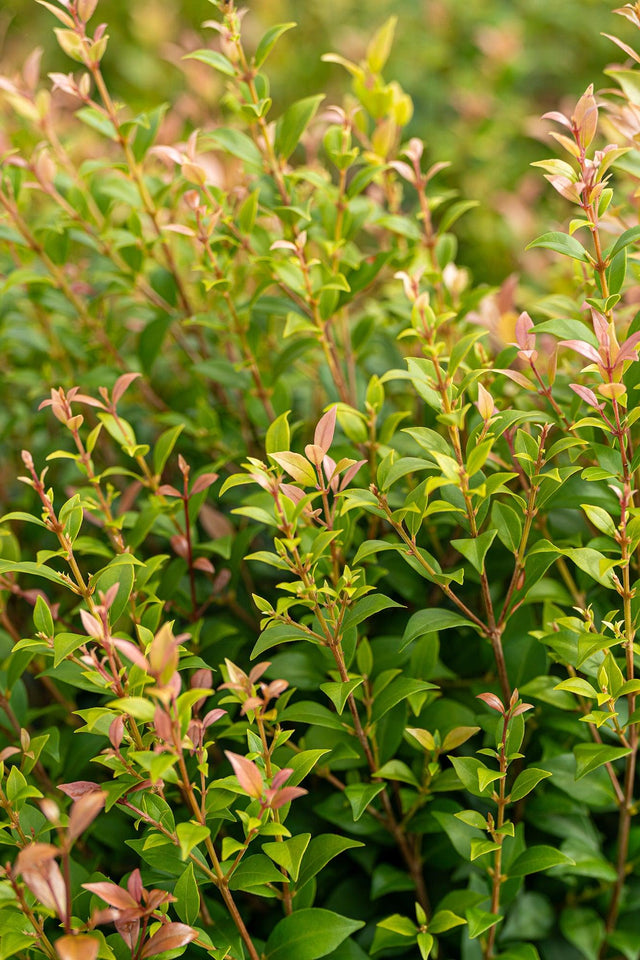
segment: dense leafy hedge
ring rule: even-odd
[[[134,960],[157,956],[303,960],[398,956],[515,960],[638,957],[639,834],[635,821],[640,680],[635,678],[639,520],[637,249],[639,57],[627,43],[611,37],[625,63],[608,71],[616,90],[596,97],[592,89],[544,121],[562,155],[536,164],[571,212],[568,229],[531,237],[529,261],[547,295],[519,314],[515,280],[491,290],[457,263],[456,230],[475,204],[439,186],[444,168],[409,131],[414,103],[400,84],[384,76],[394,34],[393,18],[374,33],[360,61],[329,53],[324,61],[349,84],[341,104],[312,93],[282,109],[272,102],[265,63],[294,25],[272,26],[260,37],[231,2],[219,3],[206,43],[187,57],[224,89],[222,118],[192,130],[182,101],[135,110],[114,100],[100,66],[109,40],[92,0],[45,3],[73,72],[40,77],[39,52],[0,84],[6,145],[0,175],[2,524],[0,528],[0,842],[0,956]],[[639,28],[640,8],[618,11]],[[208,99],[205,79],[189,97]]]

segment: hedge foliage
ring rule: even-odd
[[[38,50],[0,82],[4,145],[0,169],[1,494],[0,565],[0,957],[125,960],[177,956],[269,960],[414,956],[474,960],[633,960],[640,955],[637,777],[640,678],[636,678],[640,517],[638,242],[640,56],[626,38],[640,26],[640,4],[626,4],[606,32],[617,60],[597,95],[592,87],[543,119],[550,153],[531,173],[557,201],[564,225],[549,222],[513,256],[527,265],[528,279],[488,286],[495,264],[473,271],[458,250],[458,233],[477,216],[477,200],[456,194],[443,161],[416,132],[412,96],[387,70],[397,19],[386,19],[355,59],[331,51],[323,57],[339,95],[271,96],[269,61],[294,33],[289,21],[258,31],[254,17],[221,0],[185,56],[192,85],[163,104],[148,86],[121,103],[101,65],[111,42],[94,0],[42,1],[71,70],[45,73]]]

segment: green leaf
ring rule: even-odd
[[[293,757],[287,761],[287,766],[293,770],[287,782],[287,786],[294,786],[299,784],[308,774],[314,767],[322,757],[331,752],[330,749],[317,749],[303,750],[293,755]]]
[[[48,605],[42,596],[38,593],[34,609],[33,618],[36,629],[47,637],[53,637],[54,633],[54,623],[52,615]]]
[[[261,169],[263,163],[261,154],[253,142],[244,132],[231,128],[221,127],[198,138],[198,145],[201,150],[212,146],[223,150],[250,165]]]
[[[452,763],[458,777],[466,789],[475,796],[486,796],[489,791],[489,787],[480,788],[479,781],[479,771],[489,771],[485,764],[481,761],[474,757],[450,757]]]
[[[640,226],[634,226],[624,231],[616,240],[612,247],[606,251],[605,250],[604,256],[610,260],[611,260],[622,250],[631,244],[634,243],[640,239]]]
[[[366,52],[366,58],[367,64],[372,73],[376,74],[382,71],[388,59],[392,47],[394,34],[398,19],[397,16],[391,16],[385,22],[376,32],[368,44]]]
[[[530,767],[519,774],[516,779],[510,792],[510,802],[515,802],[523,798],[529,794],[541,780],[552,775],[547,771],[539,768]]]
[[[184,428],[184,424],[180,424],[169,429],[160,435],[153,448],[153,456],[154,470],[156,475],[160,476],[180,434]]]
[[[567,691],[583,697],[592,698],[597,698],[597,691],[586,679],[578,677],[572,677],[554,686],[554,689]]]
[[[605,925],[603,920],[594,910],[586,908],[569,908],[562,911],[560,918],[560,928],[563,934],[570,943],[578,949],[587,960],[597,960],[600,956],[600,948],[605,938]]]
[[[235,67],[224,55],[217,51],[205,49],[201,49],[188,54],[184,55],[182,59],[191,59],[199,61],[212,67],[222,74],[233,77],[236,73]]]
[[[572,560],[577,566],[600,584],[611,589],[615,589],[615,584],[612,578],[612,568],[617,565],[617,561],[609,559],[597,550],[587,547],[568,548],[558,552]]]
[[[275,419],[267,429],[265,440],[265,450],[267,454],[271,454],[280,450],[288,450],[290,446],[290,429],[288,419],[290,411],[286,411]]]
[[[175,885],[173,893],[177,899],[174,905],[178,917],[185,923],[192,925],[196,923],[200,912],[200,898],[195,877],[193,862],[191,860]]]
[[[271,842],[263,844],[262,848],[265,854],[278,865],[285,869],[290,878],[297,883],[302,860],[311,838],[311,834],[305,833],[280,842]]]
[[[631,753],[631,748],[617,747],[594,743],[578,744],[574,749],[576,760],[576,781],[606,763],[612,762]]]
[[[135,434],[132,427],[124,418],[120,417],[116,420],[110,413],[99,412],[97,416],[102,423],[109,434],[123,447],[132,446],[136,443]]]
[[[189,854],[198,844],[202,842],[210,836],[211,832],[209,828],[200,824],[190,821],[177,824],[176,831],[180,845],[181,857],[184,861]]]
[[[466,910],[466,916],[468,924],[468,934],[470,939],[475,939],[502,920],[502,916],[481,910],[475,907],[472,907]]]
[[[269,936],[265,948],[266,960],[316,960],[332,952],[353,933],[364,926],[364,922],[351,920],[331,911],[317,908],[306,908],[295,912],[279,921]]]
[[[371,717],[373,722],[377,722],[396,705],[414,694],[425,691],[437,689],[436,685],[429,682],[410,678],[401,677],[394,680],[377,695],[374,700]]]
[[[588,263],[590,259],[588,254],[584,247],[573,237],[560,232],[549,232],[537,238],[526,246],[527,250],[536,247],[542,247],[559,253],[582,262]]]
[[[450,910],[446,909],[441,909],[436,912],[429,923],[428,928],[430,932],[437,935],[445,932],[457,926],[465,924],[466,920]]]
[[[499,849],[501,845],[499,843],[483,839],[471,840],[471,854],[470,859],[473,861],[488,853]]]
[[[288,159],[295,149],[308,125],[316,113],[321,102],[325,97],[324,93],[302,99],[292,104],[278,121],[276,128],[275,151],[284,160]]]
[[[479,573],[484,573],[484,563],[486,555],[497,533],[497,529],[487,531],[475,538],[467,539],[457,539],[451,540],[451,545],[465,557]]]
[[[610,514],[601,507],[587,504],[580,504],[591,523],[601,532],[610,537],[615,537],[616,531],[616,527]]]
[[[335,713],[331,711],[326,707],[314,701],[299,701],[287,707],[280,715],[280,720],[287,721],[301,722],[324,727],[344,732],[344,726]]]
[[[537,845],[529,848],[519,855],[509,868],[508,877],[519,877],[546,870],[559,865],[575,865],[574,860],[552,847],[545,845]]]
[[[365,845],[360,841],[332,834],[320,834],[311,839],[304,855],[298,879],[298,887],[301,888],[318,873],[334,858],[349,849],[360,847]]]
[[[68,586],[68,581],[61,574],[54,570],[43,564],[27,561],[18,562],[6,560],[0,560],[0,575],[7,573],[23,573],[41,577],[63,586]]]
[[[422,458],[410,457],[403,457],[387,465],[383,462],[379,468],[377,477],[380,488],[385,491],[404,476],[427,469],[433,469],[433,463]]]
[[[367,807],[385,787],[385,783],[355,783],[347,786],[344,792],[352,808],[354,822],[358,820],[364,813]]]
[[[250,659],[252,660],[267,650],[282,643],[287,643],[307,638],[307,635],[303,629],[295,625],[282,624],[278,623],[269,626],[263,631],[251,652]]]
[[[343,621],[343,632],[358,625],[365,620],[382,611],[394,607],[398,608],[403,605],[381,594],[374,594],[365,597],[357,601],[347,612]]]
[[[372,776],[382,778],[388,780],[393,780],[407,783],[413,786],[419,786],[418,780],[407,764],[397,759],[393,759],[388,761],[380,768],[373,773]]]
[[[42,519],[22,511],[14,511],[4,515],[0,519],[0,523],[11,520],[15,520],[34,524],[44,528],[49,529]]]
[[[295,481],[310,485],[315,487],[318,481],[315,471],[311,463],[304,457],[298,453],[287,451],[269,453],[269,457],[290,474]]]
[[[370,950],[371,955],[383,950],[399,949],[404,953],[409,945],[417,939],[418,928],[414,922],[407,917],[399,914],[393,914],[378,923]]]
[[[256,854],[244,858],[233,873],[229,883],[230,890],[248,890],[270,883],[282,882],[282,874],[268,857],[263,854]]]
[[[571,318],[561,317],[563,318],[555,318],[535,325],[535,333],[549,333],[562,340],[583,340],[597,348],[598,344],[597,339],[592,329],[581,321]]]
[[[434,943],[434,938],[429,932],[419,932],[416,939],[422,960],[428,960]]]
[[[57,634],[54,640],[54,667],[58,667],[63,660],[81,646],[87,642],[87,636],[63,632]]]
[[[491,517],[492,526],[496,527],[498,537],[504,546],[513,553],[517,553],[519,547],[522,534],[522,522],[518,513],[510,506],[495,500],[492,508]]]
[[[341,682],[328,682],[320,685],[320,689],[327,695],[334,705],[338,714],[341,715],[344,709],[348,696],[364,682],[364,678],[360,677],[349,681]]]
[[[125,553],[117,556],[105,567],[92,578],[92,585],[96,589],[105,592],[114,584],[118,584],[118,590],[109,611],[109,618],[111,625],[115,624],[126,609],[133,588],[135,576],[133,563],[140,563],[131,554]]]
[[[456,612],[438,608],[429,608],[418,612],[409,618],[400,646],[400,652],[412,642],[419,637],[444,630],[468,626],[473,626],[472,622]]]
[[[255,67],[259,69],[265,61],[276,43],[282,35],[296,26],[295,21],[281,24],[275,26],[266,31],[259,43],[254,56],[254,61]]]

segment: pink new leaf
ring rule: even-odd
[[[77,781],[75,782],[65,783],[58,785],[58,789],[75,801],[87,794],[96,792],[100,792],[100,788],[97,783],[90,781]]]
[[[504,707],[500,699],[494,693],[482,693],[476,697],[480,699],[488,706],[492,709],[504,715]]]
[[[327,454],[331,446],[333,439],[335,430],[337,411],[337,406],[333,405],[319,420],[314,433],[314,444],[322,449],[323,454]]]
[[[137,908],[137,902],[128,891],[111,882],[101,881],[102,882],[86,883],[82,884],[83,888],[95,894],[111,906],[123,910]]]
[[[133,663],[139,667],[147,674],[150,668],[148,661],[137,646],[133,642],[115,637],[112,641],[113,645],[129,659]]]
[[[100,946],[100,942],[96,937],[85,934],[77,935],[66,935],[57,939],[54,944],[56,952],[60,960],[96,960]]]
[[[91,791],[78,798],[72,805],[67,831],[67,842],[72,842],[84,832],[96,818],[105,805],[107,794],[102,791]]]
[[[174,922],[163,924],[160,928],[145,944],[140,955],[143,959],[182,948],[197,937],[197,932],[191,927],[182,923]]]
[[[350,466],[345,472],[340,483],[340,491],[343,491],[349,484],[356,475],[362,466],[366,464],[367,460],[360,460]]]
[[[522,703],[512,712],[512,717],[518,716],[530,710],[534,709],[534,705],[529,703]]]
[[[98,638],[103,636],[103,626],[101,622],[86,610],[82,609],[80,612],[80,616],[84,628],[88,636]]]
[[[616,363],[620,363],[624,361],[637,358],[638,345],[640,344],[640,331],[631,335],[621,346],[620,351],[616,358]]]
[[[561,113],[557,111],[551,111],[543,114],[542,119],[548,119],[553,120],[570,129],[571,129],[571,124],[567,117]]]
[[[229,751],[224,751],[233,768],[235,774],[242,789],[251,796],[257,799],[263,797],[264,788],[261,774],[257,767],[253,762],[242,756]]]
[[[588,387],[578,384],[572,384],[568,385],[579,397],[589,405],[599,410],[603,408],[604,404],[599,402],[594,392]]]
[[[194,482],[191,489],[191,495],[194,495],[203,491],[213,484],[218,478],[218,474],[214,473],[206,473],[199,476]]]
[[[118,378],[112,390],[112,399],[114,404],[116,404],[134,380],[142,375],[138,372],[132,373],[124,374]]]
[[[519,316],[516,322],[515,332],[516,344],[522,349],[530,350],[535,348],[534,324],[530,316],[527,311],[523,311]]]
[[[560,341],[558,345],[560,347],[566,347],[578,353],[593,362],[599,364],[603,361],[600,355],[594,347],[585,341],[575,340]]]
[[[285,787],[278,791],[275,796],[271,801],[269,805],[274,810],[280,809],[281,807],[299,797],[308,793],[308,791],[300,787],[290,786],[292,787]]]

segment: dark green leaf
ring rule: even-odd
[[[576,780],[580,779],[604,764],[612,762],[631,753],[631,748],[617,747],[595,743],[580,744],[573,749],[576,759]]]
[[[316,960],[332,952],[350,935],[365,925],[362,921],[354,921],[328,910],[316,908],[308,908],[297,911],[279,921],[268,938],[265,948],[266,960]]]
[[[545,845],[537,845],[529,848],[519,855],[509,868],[508,873],[509,877],[518,877],[546,870],[559,865],[574,865],[574,860],[552,847]]]

